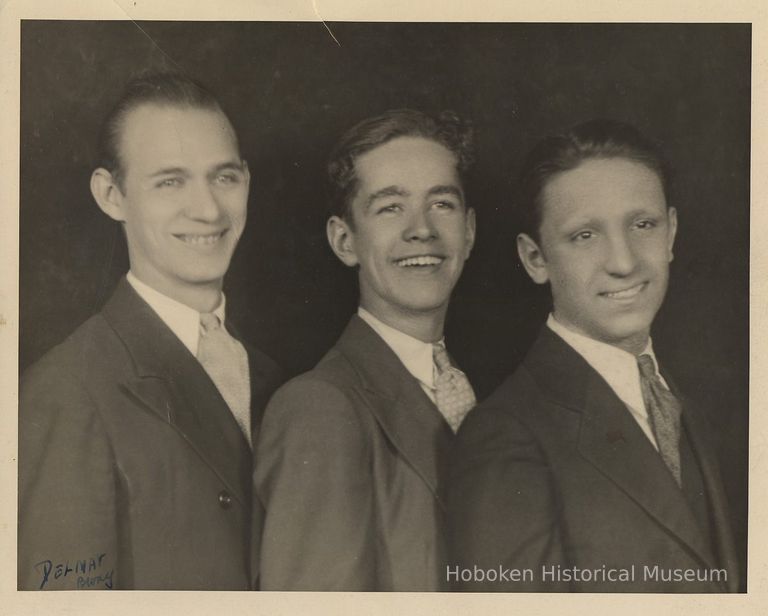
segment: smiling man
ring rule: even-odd
[[[103,309],[25,373],[20,384],[19,455],[19,587],[23,589],[248,589],[251,522],[252,425],[276,384],[277,368],[263,353],[246,348],[227,331],[222,282],[246,221],[249,175],[233,127],[214,97],[198,84],[181,75],[155,74],[133,80],[104,122],[101,135],[101,163],[91,176],[91,190],[100,209],[123,226],[131,268]]]
[[[531,152],[522,171],[520,196],[525,231],[518,236],[519,258],[534,283],[550,285],[553,309],[538,339],[518,370],[468,418],[458,437],[449,489],[451,564],[445,573],[463,590],[629,592],[725,592],[737,589],[737,569],[721,481],[701,409],[682,397],[656,359],[650,337],[651,325],[665,296],[677,225],[677,211],[667,203],[667,170],[654,146],[629,125],[594,120],[563,135],[545,139]],[[522,572],[516,581],[500,572]]]
[[[470,383],[447,356],[442,331],[450,297],[474,242],[475,214],[466,204],[461,176],[469,162],[469,132],[449,113],[436,120],[416,111],[398,110],[362,122],[345,134],[329,162],[334,212],[326,226],[331,249],[344,264],[357,270],[361,306],[334,347],[313,370],[296,378],[279,390],[267,407],[258,443],[255,479],[256,495],[266,514],[261,546],[253,555],[261,568],[261,589],[274,590],[430,591],[446,587],[440,566],[444,563],[443,504],[438,495],[443,479],[443,466],[456,430],[475,400]]]

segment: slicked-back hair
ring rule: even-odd
[[[579,125],[560,135],[549,136],[541,140],[531,151],[524,162],[519,176],[517,188],[517,214],[520,230],[539,243],[543,211],[542,195],[548,183],[559,174],[576,168],[588,160],[620,158],[643,164],[659,176],[668,206],[669,196],[670,169],[657,144],[646,137],[635,127],[626,123],[609,120],[597,119]]]
[[[359,181],[356,175],[355,162],[358,157],[398,137],[420,137],[432,140],[444,146],[455,155],[457,170],[462,181],[473,160],[473,131],[470,125],[453,112],[447,110],[436,117],[411,109],[396,109],[364,120],[354,126],[345,133],[332,151],[327,168],[329,191],[329,213],[345,219],[350,225],[355,224],[351,215],[351,203],[359,187]]]
[[[126,119],[130,112],[142,105],[147,104],[176,107],[184,109],[200,109],[220,112],[232,124],[214,95],[200,83],[183,74],[170,72],[153,72],[140,75],[129,82],[101,125],[98,141],[98,166],[109,171],[120,190],[124,192],[123,184],[125,171],[124,162],[121,158],[121,139]],[[233,133],[239,151],[239,146],[233,127]]]

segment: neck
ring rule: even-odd
[[[620,348],[637,357],[646,349],[649,338],[649,332],[646,331],[631,337],[611,344]]]
[[[445,309],[435,312],[427,312],[423,313],[413,312],[406,313],[392,310],[382,310],[376,306],[366,305],[365,301],[361,301],[361,306],[375,317],[387,325],[401,332],[426,343],[432,343],[437,342],[443,338],[445,315]]]
[[[571,331],[582,335],[592,339],[615,347],[625,351],[635,356],[639,356],[646,348],[650,335],[650,329],[645,329],[628,336],[620,338],[604,338],[594,335],[589,331],[575,325],[568,320],[563,318],[555,311],[553,315],[556,321],[562,326]]]
[[[217,308],[221,302],[222,279],[197,285],[186,284],[171,284],[164,280],[152,276],[148,276],[143,272],[132,269],[133,275],[142,282],[162,294],[201,313],[211,312]]]

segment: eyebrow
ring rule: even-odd
[[[170,167],[161,169],[153,173],[148,176],[149,178],[153,178],[166,175],[188,175],[188,170],[184,168],[180,167]]]
[[[405,197],[410,196],[410,192],[403,188],[395,185],[391,185],[376,191],[368,196],[366,203],[366,209],[370,208],[375,201],[379,199],[394,196],[398,196]]]
[[[600,227],[604,226],[605,220],[598,217],[580,217],[571,220],[567,220],[560,226],[560,230],[567,235],[583,227]],[[622,219],[622,224],[641,217],[650,218],[662,219],[666,216],[666,211],[661,213],[651,211],[646,208],[639,208],[626,213]]]
[[[666,209],[662,212],[653,211],[646,207],[642,207],[631,211],[626,214],[626,219],[631,219],[640,216],[646,216],[650,217],[655,216],[662,216],[666,214]]]
[[[215,166],[212,171],[213,174],[226,170],[232,170],[241,172],[244,171],[244,166],[242,161],[236,161],[228,161]]]
[[[463,199],[463,193],[457,186],[453,185],[438,185],[429,189],[427,193],[428,196],[431,196],[443,194],[451,194],[459,198]]]
[[[367,209],[378,199],[394,196],[408,197],[412,194],[407,190],[396,185],[392,185],[381,189],[369,195],[366,204]],[[446,194],[450,194],[455,196],[460,199],[463,199],[463,193],[457,186],[448,184],[449,185],[437,185],[430,188],[427,192],[427,196],[432,196]]]
[[[190,174],[188,168],[178,167],[167,167],[159,170],[149,175],[148,178],[154,178],[167,175],[180,175],[189,176]],[[241,162],[233,161],[229,161],[216,165],[209,174],[214,175],[222,171],[227,170],[243,171],[243,165]]]

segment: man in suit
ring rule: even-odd
[[[100,209],[123,226],[131,268],[103,309],[26,372],[20,384],[18,585],[22,589],[249,589],[251,516],[251,425],[276,384],[276,365],[261,352],[246,349],[227,332],[222,281],[246,220],[249,174],[232,125],[214,97],[199,84],[181,75],[153,74],[132,81],[102,127],[100,166],[92,173],[91,190]]]
[[[665,295],[678,215],[667,203],[667,170],[656,148],[633,128],[620,123],[593,121],[541,142],[528,157],[521,176],[521,202],[524,230],[517,238],[520,260],[534,283],[550,285],[554,308],[532,349],[516,372],[466,420],[458,437],[449,490],[451,562],[446,574],[462,590],[633,592],[725,592],[737,589],[737,570],[721,480],[700,408],[683,399],[655,358],[649,329]]]
[[[445,587],[440,567],[444,557],[443,504],[439,498],[444,462],[459,423],[475,400],[467,378],[449,362],[442,336],[448,301],[473,244],[475,232],[474,212],[466,206],[461,174],[469,162],[469,132],[452,113],[434,119],[413,110],[397,110],[361,122],[344,134],[329,163],[334,211],[327,224],[327,237],[334,252],[345,265],[357,268],[361,306],[334,347],[313,370],[294,379],[278,391],[267,407],[258,443],[255,476],[256,496],[266,512],[260,548],[253,553],[261,568],[262,590],[428,591]]]

